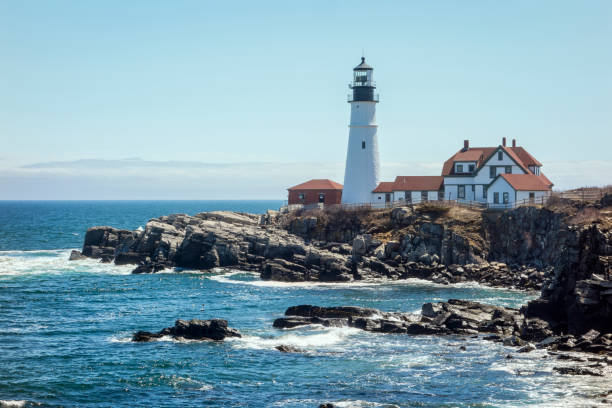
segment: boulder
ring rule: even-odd
[[[188,321],[180,319],[176,321],[174,326],[166,328],[157,333],[153,333],[144,331],[139,331],[132,336],[132,341],[139,342],[146,342],[154,340],[166,335],[176,338],[181,338],[193,340],[207,340],[220,341],[227,337],[241,337],[240,333],[235,329],[229,328],[226,320],[218,319],[205,320],[193,319]]]
[[[69,259],[71,261],[85,259],[87,259],[87,257],[83,255],[80,251],[76,250],[72,250],[70,254]]]

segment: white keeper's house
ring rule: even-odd
[[[486,203],[491,207],[506,207],[522,202],[537,202],[551,195],[553,183],[541,172],[542,164],[522,147],[516,145],[515,138],[510,146],[506,146],[506,138],[502,138],[502,144],[496,147],[470,147],[468,139],[464,141],[464,146],[444,163],[441,176],[397,176],[394,182],[381,182],[372,192],[372,203],[380,206],[395,202],[417,203],[422,201],[453,200],[468,202]]]

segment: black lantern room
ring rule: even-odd
[[[373,92],[376,87],[376,83],[373,80],[373,68],[365,62],[365,57],[361,57],[361,63],[352,70],[354,71],[353,78],[353,82],[348,85],[353,90],[352,95],[349,95],[349,102],[363,101],[378,102],[378,95]]]

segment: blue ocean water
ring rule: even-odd
[[[175,212],[191,214],[207,210],[232,210],[262,212],[269,208],[278,208],[280,202],[176,201],[172,202],[0,202],[0,406],[165,407],[316,407],[323,402],[331,402],[341,407],[453,407],[597,406],[596,395],[611,388],[606,379],[566,377],[552,373],[554,362],[543,350],[521,355],[502,345],[471,338],[374,334],[348,328],[305,327],[292,330],[274,330],[271,323],[290,306],[300,304],[369,306],[384,310],[417,312],[424,302],[461,298],[518,307],[537,294],[487,288],[473,284],[445,286],[414,280],[390,283],[326,284],[291,284],[260,281],[256,274],[221,269],[211,273],[172,271],[150,275],[130,275],[132,267],[103,264],[90,260],[68,262],[69,249],[81,247],[84,230],[91,225],[109,225],[133,229],[145,224],[149,218]],[[245,336],[220,343],[163,340],[144,344],[130,343],[130,335],[137,330],[156,331],[173,324],[176,318],[214,318],[225,318]],[[300,354],[282,354],[273,347],[282,344],[293,345],[307,351]]]

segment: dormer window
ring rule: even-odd
[[[459,173],[463,173],[463,165],[459,164],[457,166],[457,172]]]
[[[502,151],[498,151],[498,160],[501,161],[503,160],[503,153]]]
[[[475,165],[473,164],[471,164],[468,166],[469,172],[473,173],[475,168]]]

